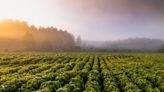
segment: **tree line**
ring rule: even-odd
[[[160,39],[156,39],[144,38],[129,38],[127,39],[122,40],[110,41],[83,41],[81,47],[82,48],[85,50],[92,50],[96,51],[98,50],[103,51],[118,52],[164,52],[164,41]]]
[[[36,26],[32,25],[29,26],[27,22],[24,21],[7,19],[5,20],[0,21],[0,50],[3,51],[45,51],[62,50],[67,50],[71,49],[75,47],[75,40],[74,36],[70,33],[64,30],[58,29],[52,26],[53,27],[39,27],[37,28]]]

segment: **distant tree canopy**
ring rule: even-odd
[[[0,21],[0,50],[19,51],[33,50],[44,51],[49,51],[65,49],[72,49],[75,45],[75,43],[74,36],[66,31],[60,30],[56,29],[58,28],[50,27],[40,27],[38,28],[33,25],[29,26],[26,22],[17,20],[13,21],[14,20],[6,19],[8,20],[4,20]]]
[[[83,46],[84,49],[89,50],[107,50],[107,51],[109,50],[111,52],[158,52],[158,51],[162,52],[163,51],[164,53],[164,41],[160,39],[156,39],[142,38],[129,38],[124,40],[108,41],[101,42],[97,41],[85,41],[85,46]]]
[[[80,34],[77,38],[76,43],[76,45],[80,47],[82,43],[82,40]]]
[[[159,52],[164,52],[164,44],[162,44],[159,50]]]

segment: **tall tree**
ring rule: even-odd
[[[80,34],[77,38],[76,43],[77,46],[81,47],[82,43],[82,40]]]
[[[34,38],[32,34],[33,33],[27,32],[26,32],[23,37],[23,41],[25,49],[26,50],[31,50],[35,49],[35,43]]]

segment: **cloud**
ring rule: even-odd
[[[30,23],[38,25],[46,25],[46,26],[50,25],[65,29],[76,35],[83,34],[83,38],[88,39],[93,39],[98,38],[101,40],[102,37],[103,41],[106,37],[107,41],[111,37],[112,39],[116,39],[120,37],[123,38],[131,36],[132,37],[144,36],[151,37],[161,37],[162,39],[162,34],[164,34],[163,28],[164,20],[164,0],[34,0],[17,0],[10,2],[10,0],[6,0],[2,2],[2,0],[0,0],[0,7],[1,13],[0,18],[6,17],[19,18],[27,21]],[[87,35],[89,35],[92,31],[92,36]],[[103,34],[99,36],[98,34]],[[3,10],[6,9],[5,11]]]
[[[132,19],[143,20],[142,18],[151,19],[151,18],[160,14],[161,16],[161,13],[164,13],[164,11],[162,11],[164,8],[163,3],[164,5],[164,1],[162,0],[60,0],[59,5],[60,3],[63,7],[64,5],[64,11],[65,9],[69,11],[76,16],[80,15],[79,18],[88,20],[91,19],[97,20],[100,21],[104,20],[113,22],[117,21],[130,20]]]
[[[130,36],[128,37],[138,37],[142,36],[149,37],[159,37],[163,38],[161,34],[164,34],[163,28],[164,16],[164,0],[61,0],[57,2],[57,3],[65,8],[62,9],[68,11],[73,15],[74,19],[74,23],[78,26],[77,31],[79,27],[79,29],[83,29],[84,32],[87,33],[91,31],[97,36],[91,36],[94,38],[98,38],[98,33],[102,34],[105,36],[100,35],[99,39],[100,38],[104,39],[104,37],[109,38],[106,34],[108,33],[112,37],[111,33],[112,33],[119,36],[115,36],[115,38],[119,38],[120,34],[124,34],[124,37]],[[87,34],[85,38],[91,38]],[[155,34],[153,36],[152,32],[153,33]]]

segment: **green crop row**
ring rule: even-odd
[[[29,53],[0,53],[0,92],[164,92],[164,54],[160,54],[156,53],[154,54],[132,53],[99,53],[101,52],[96,53],[84,52],[86,53],[78,52],[71,53],[67,52],[59,52],[57,53],[53,52],[49,53],[47,52],[43,53],[33,52]]]

